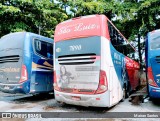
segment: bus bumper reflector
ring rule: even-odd
[[[100,100],[100,98],[96,98],[96,100]]]

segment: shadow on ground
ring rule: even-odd
[[[95,113],[93,112],[98,113],[105,113],[112,109],[114,107],[116,106],[114,106],[109,108],[105,107],[88,107],[73,105],[62,103],[58,103],[57,101],[57,105],[60,105],[58,106],[65,110],[68,110],[82,112],[90,112]]]
[[[158,99],[150,99],[154,105],[160,107],[160,99],[156,98]]]
[[[43,94],[32,95],[30,94],[31,95],[27,94],[29,95],[15,94],[7,94],[6,92],[6,94],[0,97],[0,101],[5,101],[10,102],[11,101],[20,103],[29,102],[37,102],[46,100],[50,99],[54,99],[54,94],[45,94],[47,93]]]

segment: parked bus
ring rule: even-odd
[[[102,15],[90,15],[71,19],[61,23],[56,26],[55,35],[55,54],[54,85],[55,99],[60,102],[77,105],[87,106],[102,107],[110,107],[116,104],[127,96],[131,90],[135,89],[139,84],[139,63],[132,59],[135,55],[135,51],[133,47],[129,43],[126,39],[112,23],[106,16]]]
[[[160,98],[160,28],[159,30],[155,30],[151,32],[148,33],[146,39],[145,53],[146,61],[147,78],[148,82],[148,92],[150,97],[153,98]]]
[[[33,94],[46,93],[52,91],[53,91],[53,40],[43,36],[38,35],[33,33],[25,32],[15,32],[17,33],[13,33],[3,36],[0,40],[0,90],[4,92],[11,93]]]

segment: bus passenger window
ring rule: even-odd
[[[47,58],[52,59],[53,59],[53,45],[49,43],[48,45],[47,43]]]
[[[35,39],[34,41],[34,45],[35,51],[39,56],[43,56],[43,57],[47,58],[47,42],[41,41],[42,40]]]
[[[40,41],[36,41],[36,48],[39,52],[41,49],[41,42]]]

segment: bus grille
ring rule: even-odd
[[[96,92],[94,90],[86,89],[80,89],[66,88],[61,88],[62,93],[63,92],[72,93],[82,94],[86,93],[84,94],[88,93],[86,94],[92,94]]]
[[[61,91],[68,92],[73,92],[73,89],[67,88],[61,88]]]
[[[82,92],[94,92],[94,90],[84,89],[80,89],[77,91]]]
[[[11,56],[6,56],[0,57],[0,63],[14,62],[18,62],[20,58],[20,56],[18,55],[13,55]]]
[[[90,64],[94,63],[96,58],[96,54],[94,53],[90,53],[86,54],[76,54],[70,55],[60,56],[58,57],[58,61],[60,65],[79,65],[86,64]]]
[[[156,62],[160,64],[160,56],[156,56]]]

